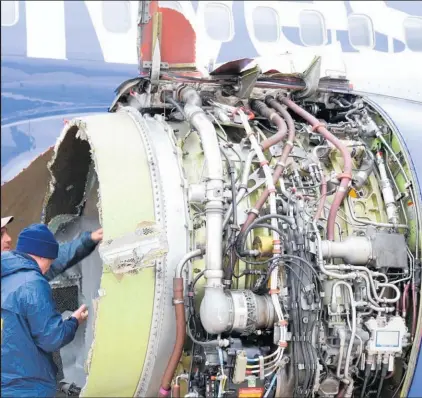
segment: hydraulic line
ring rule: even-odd
[[[169,395],[172,380],[182,354],[186,335],[186,320],[184,302],[184,286],[182,272],[185,265],[189,260],[204,254],[204,249],[198,249],[186,254],[179,262],[176,268],[175,275],[173,279],[173,290],[174,294],[173,303],[175,308],[176,320],[176,339],[173,350],[167,365],[164,375],[163,375],[159,392],[159,397],[165,397]]]
[[[292,118],[286,110],[285,114],[286,122],[273,110],[267,107],[262,101],[255,100],[250,103],[253,110],[265,117],[277,125],[278,133],[261,143],[262,148],[269,148],[268,143],[274,144],[281,141],[285,135],[288,128],[288,142],[294,142],[295,136],[295,126]],[[251,211],[242,227],[241,231],[244,231],[254,220],[267,199],[270,193],[268,189],[266,189],[255,204],[253,211]],[[287,159],[293,145],[286,145],[278,162],[273,174],[273,184],[277,183],[285,167]],[[277,140],[273,139],[277,136]]]
[[[162,378],[158,396],[161,397],[167,397],[170,392],[171,382],[182,354],[186,335],[185,315],[183,287],[183,278],[178,277],[173,279],[173,287],[174,295],[173,302],[175,307],[176,317],[176,340],[173,351],[168,362],[165,372]]]
[[[349,341],[348,349],[346,355],[344,373],[345,382],[350,383],[353,381],[349,373],[349,368],[351,357],[353,347],[356,333],[356,326],[357,328],[356,319],[356,302],[354,298],[352,287],[349,283],[343,281],[339,281],[334,284],[332,292],[334,299],[336,288],[341,285],[345,286],[349,294],[350,298],[350,303],[352,311],[352,318],[351,333]],[[339,368],[338,371],[339,373]]]
[[[326,129],[324,125],[313,116],[291,100],[285,97],[279,99],[280,101],[308,122],[312,126],[312,130],[321,134],[326,140],[330,142],[341,152],[344,162],[343,173],[339,177],[340,181],[340,186],[335,196],[330,209],[327,224],[327,238],[330,240],[334,240],[335,222],[338,210],[342,202],[346,195],[350,182],[352,179],[352,161],[351,156],[346,146],[336,137]]]
[[[380,398],[383,386],[384,381],[386,377],[388,369],[388,361],[387,363],[383,363],[382,367],[380,380],[377,391],[377,395],[376,398]]]
[[[365,367],[365,372],[364,381],[361,392],[360,397],[360,398],[364,398],[371,371],[371,366],[373,365],[369,363],[369,364],[367,363]]]
[[[253,159],[256,156],[255,151],[251,150],[249,153],[245,162],[243,171],[238,191],[236,197],[235,203],[231,203],[224,218],[223,225],[223,231],[228,223],[232,214],[234,206],[238,204],[243,198],[247,191],[247,184],[248,180]]]

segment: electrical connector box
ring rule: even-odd
[[[246,352],[242,351],[240,351],[237,356],[236,359],[235,367],[233,377],[233,383],[236,384],[240,384],[244,382],[244,380],[245,382],[247,361]]]
[[[402,352],[403,340],[407,331],[403,318],[399,317],[393,317],[386,323],[384,318],[380,317],[376,319],[372,318],[366,322],[366,325],[370,331],[370,338],[367,344],[368,355],[375,354]]]

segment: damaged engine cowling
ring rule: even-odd
[[[421,235],[419,204],[407,157],[391,126],[362,98],[349,94],[314,93],[310,98],[296,100],[290,91],[255,88],[246,100],[222,93],[221,86],[164,81],[153,94],[146,83],[121,95],[109,114],[74,119],[66,125],[55,149],[55,155],[49,166],[52,178],[44,209],[44,219],[66,239],[84,225],[102,224],[105,239],[91,265],[69,270],[52,284],[61,290],[74,278],[80,301],[90,305],[90,321],[74,344],[61,349],[62,383],[79,387],[83,396],[113,396],[280,397],[392,395],[403,377],[413,343],[416,347]]]

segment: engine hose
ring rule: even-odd
[[[286,111],[286,122],[273,110],[267,107],[264,102],[257,100],[253,100],[251,103],[251,108],[256,112],[267,118],[270,121],[277,125],[277,133],[261,143],[262,149],[265,150],[282,140],[286,134],[287,130],[289,131],[288,140],[293,142],[295,134],[295,128],[293,120],[290,115]],[[273,174],[273,183],[277,184],[280,177],[284,169],[284,165],[288,157],[283,150],[283,152]],[[258,214],[267,199],[270,193],[268,189],[265,189],[256,203],[254,208]],[[254,221],[257,216],[254,212],[250,212],[245,222],[242,226],[241,231],[245,231],[248,226]],[[290,145],[285,145],[289,148],[290,148]]]
[[[387,364],[383,364],[382,370],[381,373],[380,381],[378,386],[377,395],[376,397],[379,398],[381,397],[382,387],[383,389],[383,384],[387,374],[388,369],[388,365]]]
[[[364,398],[365,394],[365,393],[369,379],[371,371],[371,364],[366,364],[365,371],[364,381],[361,392],[360,397],[360,398]]]
[[[269,108],[263,101],[257,100],[251,100],[251,109],[256,113],[258,113],[262,116],[266,117],[269,121],[274,123],[277,127],[277,133],[263,141],[261,143],[262,150],[265,151],[274,145],[280,142],[285,136],[287,132],[287,126],[284,120],[277,114],[275,110]]]
[[[279,100],[293,111],[304,119],[312,126],[312,130],[317,132],[322,135],[325,139],[333,144],[340,152],[343,158],[344,164],[342,173],[339,177],[341,181],[340,186],[336,193],[331,206],[327,222],[327,236],[328,240],[334,240],[335,222],[338,210],[346,195],[349,184],[352,178],[352,161],[351,156],[346,146],[336,137],[331,133],[313,116],[290,99],[284,97]]]
[[[167,397],[170,392],[171,383],[178,364],[182,355],[186,334],[184,298],[183,293],[183,278],[175,277],[173,280],[173,288],[174,296],[173,301],[175,309],[176,321],[176,339],[173,350],[167,365],[164,375],[163,375],[159,392],[158,397]]]
[[[172,390],[172,397],[175,398],[179,398],[180,396],[180,386],[178,384],[174,384]]]

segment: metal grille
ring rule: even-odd
[[[73,311],[77,310],[78,306],[78,288],[77,284],[72,286],[62,287],[57,287],[52,289],[53,299],[56,304],[56,308],[59,313],[62,313],[66,311]],[[53,360],[58,369],[57,377],[56,380],[59,381],[64,378],[62,360],[61,361],[60,351],[53,352]]]
[[[74,286],[52,288],[53,298],[56,304],[57,311],[60,313],[67,311],[74,311],[78,309],[78,285],[72,285]]]

